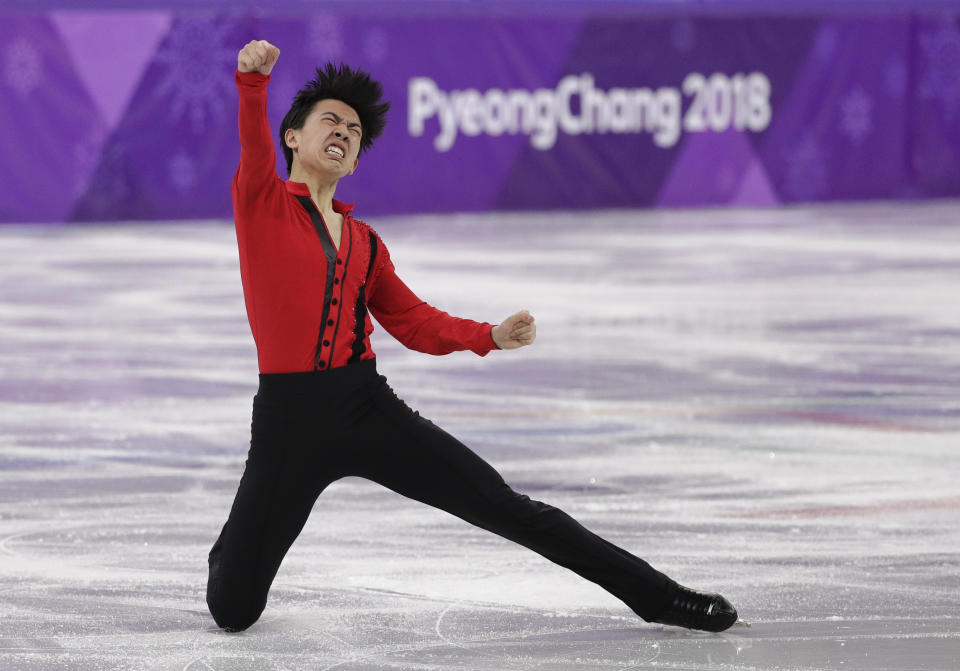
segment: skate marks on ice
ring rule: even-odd
[[[240,669],[295,668],[309,658],[316,669],[501,669],[512,671],[539,669],[765,669],[784,668],[889,671],[919,668],[951,669],[955,663],[956,639],[913,620],[852,621],[772,621],[718,635],[654,626],[638,626],[618,616],[547,612],[503,607],[476,602],[436,603],[411,602],[396,594],[394,605],[403,606],[403,613],[394,613],[390,602],[381,601],[377,613],[342,623],[343,629],[329,630],[336,614],[293,609],[285,617],[258,631],[230,637],[234,645],[218,654],[190,659],[182,668]],[[434,621],[437,637],[429,637],[429,621],[443,607]],[[285,649],[273,648],[278,638],[289,644]],[[154,668],[181,668],[180,662]],[[290,654],[291,646],[297,647],[297,655]]]
[[[394,219],[372,222],[387,241],[399,273],[421,296],[452,313],[493,320],[527,307],[538,317],[538,344],[517,352],[433,358],[403,350],[378,329],[374,343],[383,370],[404,399],[494,463],[516,489],[553,504],[692,587],[722,591],[752,625],[713,636],[642,623],[605,592],[530,553],[363,481],[346,479],[327,490],[280,571],[265,616],[247,632],[230,636],[217,630],[205,609],[206,554],[226,516],[245,458],[257,368],[240,290],[234,234],[229,224],[200,222],[168,226],[12,227],[0,228],[0,669],[546,669],[832,669],[954,671],[960,646],[960,537],[956,480],[960,422],[959,209],[953,202],[912,206],[860,206],[770,211],[549,213]]]

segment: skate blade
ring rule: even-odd
[[[748,622],[739,618],[730,628],[750,628],[752,625]]]

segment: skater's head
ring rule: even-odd
[[[298,92],[280,127],[280,136],[288,172],[292,173],[296,163],[308,171],[334,172],[341,176],[352,173],[356,167],[359,154],[372,146],[373,141],[381,135],[386,123],[386,114],[390,107],[390,102],[381,102],[382,86],[367,73],[342,64],[338,66],[329,63],[323,68],[317,68],[317,77]]]

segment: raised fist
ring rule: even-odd
[[[243,72],[258,72],[268,76],[280,56],[280,49],[264,40],[254,40],[245,45],[238,55],[238,71]]]

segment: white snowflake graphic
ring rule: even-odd
[[[941,103],[948,119],[952,120],[960,107],[960,32],[954,22],[950,21],[941,24],[936,31],[921,35],[920,42],[924,57],[923,79],[919,89],[924,98],[936,100]]]
[[[787,170],[785,189],[787,194],[798,200],[817,200],[826,194],[828,182],[827,160],[824,150],[812,135],[807,134],[798,141],[786,154]]]
[[[237,47],[225,43],[225,38],[231,27],[228,22],[208,20],[187,20],[181,22],[168,36],[156,57],[157,62],[167,66],[162,80],[156,88],[156,96],[169,106],[170,122],[175,123],[186,113],[189,117],[193,131],[198,133],[211,123],[223,122],[229,110],[233,83],[229,73],[235,68]]]
[[[884,89],[890,96],[898,98],[904,95],[906,91],[908,74],[906,66],[902,59],[898,58],[889,62],[884,70]]]
[[[32,92],[41,82],[43,75],[43,67],[42,56],[38,49],[24,37],[19,37],[5,49],[3,64],[3,78],[6,84],[20,95],[25,96]]]
[[[373,28],[367,32],[363,42],[363,50],[366,57],[370,62],[377,63],[381,62],[386,58],[389,53],[389,42],[386,32],[380,28]]]
[[[188,155],[181,150],[171,157],[168,163],[168,178],[171,185],[178,191],[182,193],[186,192],[192,188],[196,183],[197,179],[197,171],[195,161]]]
[[[840,127],[843,134],[852,142],[859,145],[873,130],[873,99],[858,85],[843,98],[840,107]]]
[[[337,16],[321,14],[312,18],[307,25],[307,51],[321,63],[338,61],[341,57],[344,50],[344,29],[341,21]]]

